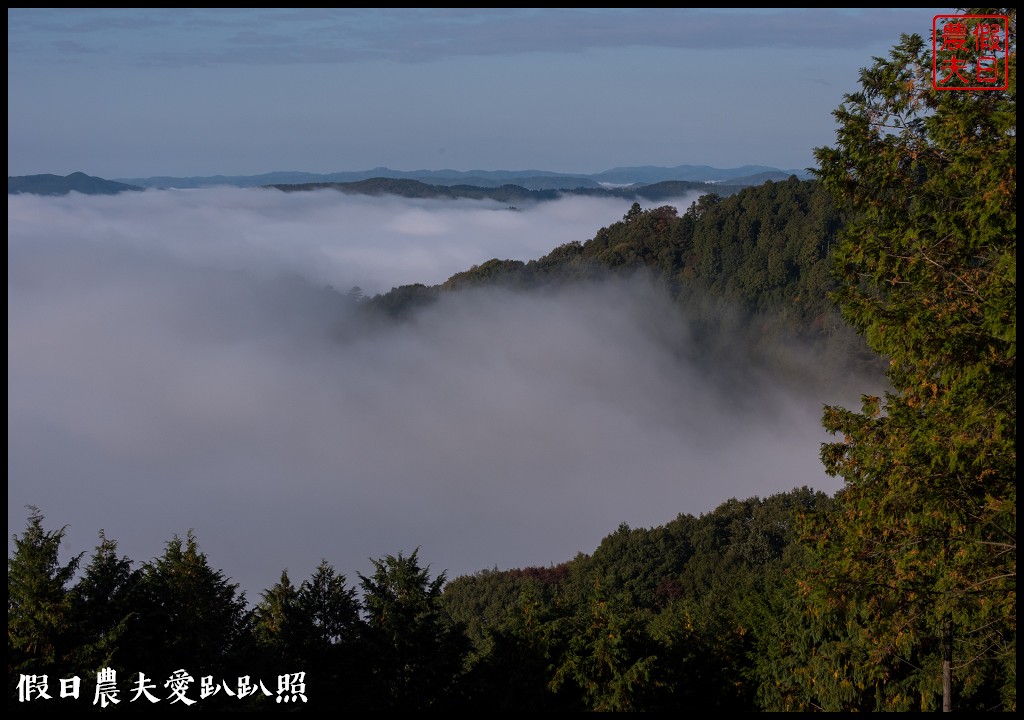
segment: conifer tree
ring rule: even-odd
[[[167,544],[164,554],[143,566],[141,613],[137,665],[149,676],[164,680],[177,669],[185,669],[195,678],[205,675],[231,679],[248,673],[239,655],[250,632],[251,614],[248,610],[244,594],[222,572],[211,567],[205,553],[201,552],[194,533],[190,530],[184,539],[176,535]]]
[[[102,529],[99,535],[100,541],[81,577],[71,590],[77,637],[77,665],[88,675],[103,667],[113,667],[123,674],[137,670],[124,664],[125,650],[121,644],[130,644],[129,635],[137,629],[141,571],[132,568],[132,559],[117,554],[117,542],[107,537]]]
[[[949,91],[933,89],[931,48],[918,36],[908,36],[861,74],[861,91],[849,95],[834,114],[839,124],[836,147],[817,149],[818,177],[850,214],[834,256],[840,289],[834,294],[844,316],[888,362],[892,390],[881,397],[865,396],[860,413],[840,407],[825,408],[824,427],[842,439],[822,446],[825,469],[844,479],[837,512],[823,517],[810,535],[819,555],[805,582],[816,622],[831,618],[807,674],[822,707],[908,710],[997,708],[1015,710],[1016,377],[1015,372],[1015,9],[966,11],[1009,16],[1008,90]]]
[[[375,707],[414,710],[437,709],[445,703],[455,702],[451,692],[462,669],[462,662],[469,650],[469,642],[461,628],[456,626],[444,611],[441,596],[446,574],[430,579],[429,567],[421,567],[417,550],[407,557],[401,554],[372,561],[376,570],[371,577],[360,575],[367,629],[368,660],[372,665],[372,685],[376,694]]]
[[[21,536],[13,535],[14,551],[8,562],[8,659],[10,688],[15,687],[20,674],[48,675],[52,683],[69,672],[74,640],[73,610],[69,587],[84,553],[73,556],[65,565],[60,562],[60,547],[66,533],[66,526],[54,531],[45,530],[42,524],[44,517],[38,508],[32,506],[27,526]]]

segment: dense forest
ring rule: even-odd
[[[728,195],[706,194],[687,208],[633,205],[620,221],[529,262],[493,259],[434,286],[408,285],[366,299],[357,288],[342,296],[359,320],[347,333],[382,322],[404,322],[445,294],[492,286],[530,293],[611,275],[642,273],[667,290],[688,316],[699,348],[726,334],[796,384],[804,379],[791,357],[774,353],[781,341],[809,349],[802,358],[840,369],[856,380],[866,370],[886,379],[888,392],[864,396],[862,408],[824,407],[823,425],[837,440],[822,447],[821,462],[845,484],[833,497],[804,487],[771,496],[727,500],[713,511],[651,528],[617,527],[592,551],[551,567],[488,569],[452,579],[436,573],[415,548],[373,560],[374,572],[350,579],[324,560],[309,579],[287,576],[251,600],[210,563],[192,532],[168,540],[163,555],[138,565],[101,532],[96,550],[62,561],[64,528],[46,528],[43,512],[33,507],[9,559],[9,708],[281,710],[286,709],[568,711],[738,710],[743,711],[1015,711],[1015,478],[1015,54],[1011,52],[1009,90],[941,92],[932,88],[925,42],[909,35],[862,73],[861,87],[835,113],[839,128],[835,147],[817,149],[816,179],[764,183]]]

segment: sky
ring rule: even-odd
[[[797,171],[814,165],[813,148],[835,141],[833,111],[856,86],[859,69],[886,54],[904,32],[929,36],[933,16],[950,9],[552,9],[534,8],[172,9],[8,8],[8,175],[83,173],[110,179],[168,176],[249,175],[277,171],[331,172],[386,167],[397,170],[537,170],[589,174],[624,166],[710,165],[721,169],[756,164]]]

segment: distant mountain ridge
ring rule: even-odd
[[[565,195],[608,197],[631,199],[661,200],[676,198],[693,193],[704,194],[712,192],[720,196],[727,196],[740,191],[747,186],[699,183],[687,181],[667,181],[648,184],[637,184],[624,187],[578,187],[570,189],[529,189],[517,184],[509,183],[494,187],[465,184],[455,185],[437,185],[416,180],[375,177],[365,180],[350,182],[328,182],[284,184],[261,186],[287,192],[315,191],[329,189],[351,194],[378,196],[389,195],[410,198],[447,198],[490,199],[505,203],[521,203],[554,200]]]
[[[784,181],[795,174],[800,180],[810,177],[806,171],[786,170],[754,165],[725,169],[702,165],[682,165],[674,167],[639,166],[615,168],[592,175],[569,174],[538,170],[506,171],[476,171],[436,170],[398,171],[383,167],[362,171],[346,171],[324,174],[287,171],[245,176],[228,176],[224,175],[188,177],[158,176],[109,180],[77,172],[65,177],[49,174],[8,177],[8,194],[62,195],[75,191],[85,194],[114,194],[125,191],[149,189],[186,189],[221,186],[242,187],[264,187],[313,189],[317,187],[358,190],[358,185],[372,181],[413,181],[439,190],[433,194],[448,195],[442,188],[460,188],[459,196],[467,196],[467,188],[490,189],[500,194],[512,186],[534,193],[566,191],[585,192],[637,192],[644,187],[656,193],[674,182],[692,185],[688,190],[710,184],[730,192],[737,188],[763,184],[767,181]]]
[[[680,165],[673,167],[639,166],[615,168],[594,174],[577,174],[538,170],[431,170],[399,171],[384,167],[361,171],[342,171],[324,174],[286,171],[246,176],[227,176],[181,177],[159,176],[144,178],[121,178],[120,181],[147,188],[194,188],[221,185],[252,187],[271,185],[356,182],[379,178],[416,180],[438,186],[466,185],[495,188],[512,184],[531,190],[555,190],[649,184],[668,181],[682,181],[706,183],[723,183],[746,186],[760,184],[769,179],[781,181],[792,175],[804,180],[811,177],[806,170],[789,170],[757,165],[748,165],[730,169],[716,168],[705,165]]]
[[[73,191],[85,194],[112,195],[127,191],[142,191],[143,187],[87,175],[81,172],[76,172],[66,176],[47,174],[8,177],[8,194],[31,194],[51,196],[65,195]]]

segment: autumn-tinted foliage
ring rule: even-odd
[[[823,424],[841,439],[822,448],[826,470],[845,479],[838,512],[821,518],[809,534],[819,554],[807,585],[813,611],[826,621],[821,651],[829,659],[807,677],[816,686],[816,704],[832,709],[930,710],[944,704],[951,709],[1015,709],[1016,366],[1015,223],[1015,10],[1002,10],[1010,19],[1009,90],[943,92],[932,89],[928,48],[919,36],[908,37],[861,75],[862,91],[849,95],[835,114],[839,124],[837,146],[817,150],[821,182],[852,212],[836,250],[837,298],[844,316],[889,363],[888,376],[894,389],[883,397],[865,397],[861,411],[827,407]]]

